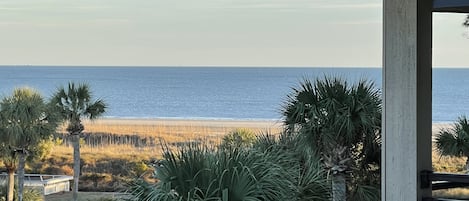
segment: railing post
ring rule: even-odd
[[[432,198],[425,197],[421,199],[423,200],[421,201],[436,201],[436,199]]]
[[[433,173],[433,171],[427,170],[422,170],[420,174],[421,184],[421,189],[431,188],[431,185],[432,181],[431,177]]]

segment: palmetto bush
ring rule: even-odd
[[[272,138],[275,145],[257,149],[221,148],[217,150],[207,148],[201,145],[182,147],[175,152],[166,149],[166,153],[160,167],[157,168],[155,175],[160,181],[156,184],[150,184],[138,179],[132,186],[131,192],[137,200],[163,200],[167,201],[184,200],[242,201],[295,200],[324,200],[328,198],[329,192],[325,176],[318,166],[319,162],[312,159],[306,161],[298,157],[289,150],[282,150],[278,139]]]
[[[291,182],[292,186],[290,190],[294,191],[293,195],[285,200],[296,200],[300,201],[317,200],[329,200],[330,196],[330,185],[327,180],[326,174],[324,171],[318,155],[310,149],[304,147],[301,142],[301,138],[298,138],[298,135],[292,135],[286,132],[279,135],[274,135],[267,133],[258,136],[257,141],[253,144],[254,149],[261,151],[270,156],[278,157],[277,164],[283,167],[286,171],[283,180]]]
[[[253,131],[246,128],[239,128],[229,132],[228,134],[223,137],[221,145],[224,148],[246,148],[250,147],[254,143],[256,139],[256,135]]]
[[[436,143],[437,149],[442,156],[466,157],[466,171],[469,172],[469,119],[465,116],[460,116],[457,121],[451,128],[447,129],[442,129],[439,133],[436,138]]]
[[[23,194],[23,200],[26,201],[42,201],[44,200],[44,196],[42,194],[39,190],[30,188],[25,188]],[[6,189],[6,181],[2,180],[0,180],[0,201],[5,201],[6,199],[7,192]],[[15,196],[14,200],[17,200],[18,196],[17,195],[17,191],[15,191]]]
[[[339,77],[326,77],[311,81],[306,79],[300,83],[299,87],[293,88],[283,106],[284,123],[286,127],[286,132],[292,135],[296,135],[300,138],[298,146],[316,153],[321,157],[325,168],[331,177],[333,200],[379,200],[380,175],[381,115],[381,92],[373,83],[366,80],[361,80],[355,83],[351,84]]]

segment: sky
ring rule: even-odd
[[[382,65],[382,0],[196,0],[79,0],[75,1],[53,0],[1,0],[0,5],[0,65],[45,65],[126,66],[281,66],[314,67],[378,67]],[[465,16],[460,14],[434,14],[433,57],[434,66],[443,67],[469,67],[469,29],[462,26]]]

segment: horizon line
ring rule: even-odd
[[[375,69],[382,68],[382,66],[293,66],[295,65],[289,66],[282,65],[276,66],[272,65],[56,65],[58,64],[50,65],[45,65],[23,64],[17,64],[13,65],[5,64],[0,64],[0,67],[101,67],[105,68],[114,67],[139,67],[146,68],[144,67],[153,68],[198,68],[196,67],[203,68],[371,68]],[[469,68],[469,64],[468,66],[433,66],[433,68],[461,69]]]

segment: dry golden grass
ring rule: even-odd
[[[162,149],[159,147],[146,147],[138,148],[127,145],[112,145],[108,146],[95,148],[86,146],[82,146],[80,149],[81,154],[81,158],[86,161],[90,161],[95,160],[106,158],[137,159],[142,160],[148,160],[152,158],[160,158]],[[73,156],[73,151],[72,147],[59,145],[52,146],[51,157],[70,157],[70,160]]]
[[[250,124],[246,126],[241,123],[231,124],[224,125],[222,121],[211,125],[210,122],[199,122],[187,121],[175,122],[171,121],[167,122],[146,121],[142,122],[134,121],[108,121],[106,122],[85,122],[85,133],[108,133],[118,135],[136,135],[144,137],[153,137],[161,140],[168,144],[182,143],[184,142],[197,141],[211,145],[218,144],[226,133],[237,128],[248,128],[258,133],[267,131],[271,133],[278,133],[283,129],[278,125],[269,126],[269,124]],[[81,157],[86,161],[94,161],[102,159],[111,158],[132,159],[147,160],[161,157],[162,148],[160,145],[151,147],[139,147],[124,144],[120,145],[108,145],[100,147],[91,147],[84,145],[81,149]],[[441,157],[436,150],[432,154],[433,166],[433,171],[440,172],[463,173],[464,169],[465,159],[456,157]],[[439,197],[469,199],[469,189],[460,188],[456,189],[434,191],[434,196]],[[52,156],[72,158],[73,151],[71,147],[57,145],[53,147]],[[65,127],[62,127],[60,131],[65,133]],[[434,125],[434,133],[436,130]],[[436,125],[441,127],[443,125]]]
[[[432,153],[432,161],[433,171],[437,172],[441,172],[456,173],[462,174],[466,173],[465,166],[465,158],[457,157],[441,156],[435,149]],[[432,192],[433,196],[434,197],[452,199],[469,199],[469,189],[465,188],[454,188],[456,189],[451,189],[437,190]]]
[[[281,131],[281,125],[275,122],[251,121],[228,121],[182,120],[103,120],[94,122],[84,121],[85,133],[109,133],[117,135],[137,135],[143,137],[154,137],[163,140],[168,143],[181,142],[186,142],[192,140],[210,140],[219,141],[223,135],[237,128],[247,128],[257,133],[265,132],[276,133]],[[59,132],[66,133],[66,126],[64,125],[59,128]]]
[[[153,137],[157,139],[161,139],[162,143],[173,145],[177,143],[196,141],[210,145],[215,145],[219,143],[224,135],[230,131],[239,128],[247,128],[252,130],[257,133],[265,132],[276,133],[281,132],[282,127],[274,122],[252,122],[244,121],[240,122],[232,121],[201,121],[179,120],[111,120],[107,120],[94,122],[84,121],[85,129],[85,133],[108,133],[116,135],[137,135],[143,137]],[[158,140],[157,146],[149,147],[137,147],[125,144],[117,145],[116,144],[99,147],[92,147],[83,145],[81,149],[81,155],[85,158],[106,158],[104,157],[114,158],[118,157],[125,158],[129,158],[136,157],[145,159],[158,157],[161,156],[162,147]],[[465,159],[456,157],[443,157],[439,155],[437,151],[433,151],[432,156],[434,171],[443,172],[451,172],[455,173],[464,171]],[[53,146],[53,154],[72,156],[73,151],[71,147],[63,146]],[[434,125],[434,132],[437,131],[435,126],[439,128],[447,125]],[[62,126],[58,131],[65,133],[65,126]]]
[[[468,200],[469,198],[469,189],[467,188],[454,188],[456,189],[451,189],[439,190],[433,191],[432,194],[434,197],[452,199],[461,199]]]
[[[282,129],[281,125],[275,122],[263,121],[233,121],[185,120],[130,120],[109,119],[94,122],[84,121],[85,133],[92,135],[95,133],[107,133],[115,135],[137,135],[141,137],[152,137],[156,139],[156,146],[137,147],[126,144],[117,145],[113,144],[100,147],[94,147],[83,145],[81,149],[81,155],[83,159],[92,158],[132,158],[136,157],[141,159],[158,158],[161,156],[162,149],[161,145],[164,144],[173,147],[178,144],[196,141],[202,143],[209,145],[216,145],[220,143],[223,136],[234,129],[241,128],[246,128],[251,130],[256,133],[268,132],[271,133],[279,133]],[[53,154],[72,156],[73,151],[71,147],[65,146],[56,146],[53,147]],[[59,127],[59,132],[66,133],[66,125]]]
[[[433,167],[433,171],[438,172],[459,173],[464,173],[466,172],[465,167],[465,162],[466,162],[465,158],[459,157],[440,156],[440,155],[437,151],[433,151],[432,156]]]
[[[160,122],[154,120],[132,121],[111,120],[113,121],[84,122],[86,136],[81,145],[81,156],[83,168],[83,174],[93,174],[108,175],[112,182],[99,183],[100,190],[107,190],[114,191],[113,188],[122,188],[122,184],[135,176],[131,175],[140,175],[144,169],[139,168],[138,164],[150,162],[161,158],[163,150],[163,146],[168,146],[171,150],[181,145],[194,142],[212,146],[219,144],[224,135],[237,128],[246,128],[256,132],[264,132],[277,133],[282,130],[280,126],[277,126],[270,122],[253,122],[207,121],[188,121],[184,120],[178,121],[173,120]],[[47,171],[70,172],[73,162],[73,148],[65,143],[61,144],[59,143],[68,141],[66,136],[64,141],[57,140],[55,145],[53,145],[49,158],[42,161],[42,164],[30,168],[38,171]],[[89,190],[90,182],[82,179],[81,188]],[[64,124],[58,131],[62,133],[66,133]],[[145,143],[135,143],[135,137]]]

